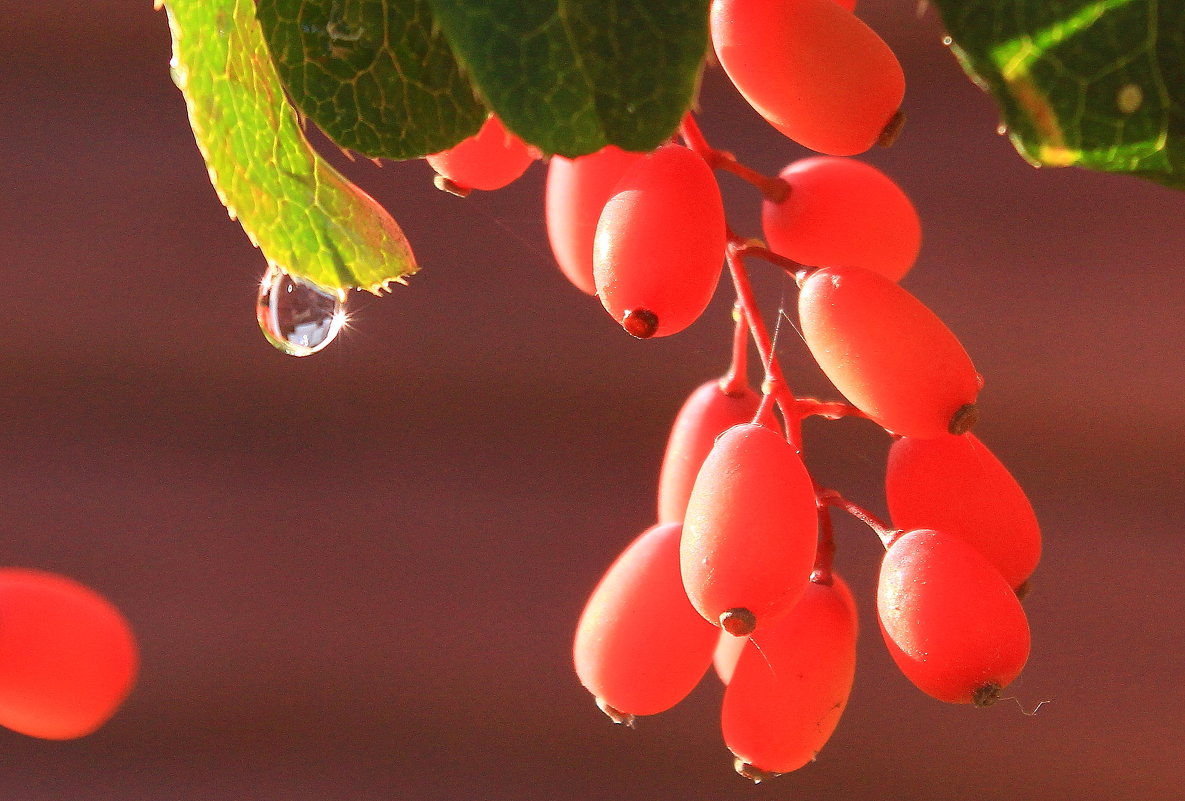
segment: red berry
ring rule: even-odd
[[[876,607],[883,635],[892,657],[908,679],[926,693],[944,702],[987,704],[997,699],[999,691],[1015,679],[1027,660],[1031,637],[1024,611],[1012,587],[978,551],[954,535],[923,529],[906,532],[890,545],[881,564]]]
[[[1040,559],[1041,537],[1037,518],[1024,492],[1008,470],[972,433],[959,436],[947,436],[930,439],[900,438],[890,449],[886,480],[886,496],[894,525],[902,529],[931,528],[956,536],[974,547],[995,566],[1013,588],[1019,588],[1029,577]]]
[[[642,158],[625,173],[602,211],[594,241],[594,280],[599,297],[609,314],[636,337],[665,336],[681,331],[697,319],[710,302],[722,268],[726,241],[726,230],[722,199],[712,171],[695,152],[677,145],[666,145]]]
[[[854,155],[870,148],[895,116],[903,98],[905,85],[902,69],[894,54],[876,33],[846,9],[831,0],[714,0],[711,9],[711,37],[719,62],[743,96],[768,121],[789,138],[813,150],[834,155]]]
[[[746,635],[793,606],[806,587],[814,564],[817,541],[817,510],[812,480],[795,449],[777,432],[760,424],[737,425],[720,435],[698,474],[688,504],[680,553],[684,586],[692,603],[702,616],[738,636]]]
[[[0,725],[31,736],[55,740],[76,738],[93,732],[112,716],[130,691],[138,669],[138,650],[128,623],[112,604],[92,590],[64,576],[33,570],[9,568],[0,570]]]
[[[732,426],[752,421],[760,404],[760,396],[747,386],[734,395],[725,394],[718,380],[712,380],[700,386],[685,402],[678,414],[671,430],[661,468],[658,491],[658,521],[663,522],[682,522],[696,477],[704,460],[710,451],[717,437]]]
[[[725,742],[741,763],[762,773],[792,772],[813,759],[833,732],[846,705],[854,679],[857,635],[857,617],[854,602],[846,585],[834,574],[832,585],[810,583],[802,597],[792,609],[756,635],[746,644],[725,691],[722,712],[722,726]]]
[[[437,173],[446,178],[461,189],[495,190],[506,186],[522,175],[535,157],[531,150],[517,137],[507,131],[496,117],[490,116],[477,133],[448,150],[425,158]]]
[[[799,302],[801,332],[816,361],[833,384],[849,401],[883,427],[901,435],[924,438],[964,432],[974,421],[974,402],[979,390],[979,377],[967,353],[952,332],[915,297],[882,275],[857,267],[830,267],[816,270],[802,281]]]
[[[553,155],[549,162],[545,193],[545,217],[551,249],[564,275],[578,288],[592,296],[596,291],[593,275],[593,242],[598,220],[616,185],[629,168],[642,158],[643,154],[623,151],[613,146],[608,146],[595,153],[573,159]]]
[[[802,264],[816,266],[857,266],[875,271],[897,282],[913,265],[921,245],[921,228],[917,213],[906,194],[887,176],[872,166],[849,158],[820,156],[799,160],[782,169],[780,176],[791,186],[788,196],[780,204],[765,200],[762,217],[763,230],[770,249]]]
[[[679,572],[680,524],[653,526],[637,538],[610,567],[588,600],[577,627],[573,651],[576,671],[583,685],[605,706],[624,717],[659,713],[675,705],[695,687],[710,665],[718,631],[702,619],[691,606],[684,591]]]

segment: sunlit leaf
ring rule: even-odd
[[[324,288],[340,292],[355,286],[376,292],[416,270],[415,260],[400,227],[383,208],[326,163],[309,146],[281,87],[257,21],[252,0],[166,0],[174,49],[173,78],[185,96],[192,128],[220,199],[271,264]]]
[[[1035,164],[1058,166],[1073,165],[1107,171],[1129,173],[1179,187],[1185,187],[1185,3],[1151,0],[934,0],[953,41],[953,47],[965,69],[996,98],[1012,141],[1023,156]]]

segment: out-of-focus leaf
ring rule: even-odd
[[[968,73],[995,97],[1012,141],[1023,156],[1034,164],[1057,166],[1073,165],[1112,172],[1125,172],[1185,189],[1185,1],[1171,0],[936,0],[957,56]]]
[[[277,77],[250,0],[166,0],[174,51],[172,66],[174,80],[185,96],[192,128],[220,199],[269,261],[286,272],[338,293],[356,287],[376,292],[416,270],[415,260],[400,227],[383,208],[311,151]]]
[[[257,13],[280,76],[294,104],[338,144],[373,158],[411,159],[447,149],[478,130],[488,114],[461,73],[446,40],[433,22],[427,0],[257,0]]]
[[[708,42],[708,0],[432,0],[427,0],[453,51],[485,101],[515,134],[546,152],[576,157],[612,143],[628,150],[651,150],[670,136],[693,101]]]

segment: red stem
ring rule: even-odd
[[[819,504],[817,510],[819,525],[819,533],[815,564],[810,579],[814,583],[829,586],[833,584],[832,571],[833,558],[836,550],[833,535],[833,528],[829,508],[823,504]]]
[[[687,146],[701,156],[711,168],[725,170],[736,175],[760,190],[764,198],[774,203],[782,203],[790,193],[790,184],[780,177],[766,175],[741,163],[730,153],[712,148],[707,142],[690,112],[684,118],[680,128],[680,134]]]
[[[821,506],[828,506],[841,509],[862,522],[875,532],[881,540],[884,547],[888,548],[902,531],[892,528],[873,513],[861,506],[847,499],[835,490],[823,489],[816,490],[817,503]]]
[[[779,267],[797,279],[804,270],[810,272],[817,268],[809,267],[779,254],[758,243],[751,241],[745,245],[743,255],[759,258]]]
[[[867,414],[850,404],[842,401],[823,401],[813,398],[796,398],[797,415],[801,418],[812,416],[818,416],[831,420],[836,420],[846,417],[858,417],[868,419]]]
[[[730,232],[730,241],[725,251],[730,273],[744,317],[748,322],[749,330],[765,370],[765,378],[762,389],[764,393],[775,400],[788,430],[787,437],[793,446],[800,451],[802,446],[794,397],[787,383],[774,353],[770,336],[759,311],[749,278],[742,261],[743,241]]]
[[[732,358],[729,370],[720,382],[721,391],[730,396],[738,396],[744,393],[749,387],[747,375],[748,369],[748,339],[747,320],[743,309],[738,301],[734,309],[735,324],[733,342]]]
[[[711,161],[708,154],[716,152],[707,142],[692,114],[688,112],[684,117],[680,125],[679,133],[687,146],[707,160]]]

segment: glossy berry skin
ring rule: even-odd
[[[680,524],[653,526],[637,538],[610,567],[590,597],[578,623],[573,650],[576,672],[582,684],[602,703],[625,715],[650,715],[674,706],[694,688],[711,664],[718,630],[701,618],[692,607],[684,592],[679,571]]]
[[[722,616],[731,610],[748,610],[757,629],[794,605],[806,587],[814,562],[817,543],[817,512],[812,481],[795,449],[777,432],[758,423],[735,426],[720,435],[698,474],[688,503],[680,552],[683,582],[693,606],[709,621],[722,624]],[[734,635],[748,635],[751,631],[738,631],[724,625]]]
[[[900,107],[905,87],[903,72],[893,52],[873,30],[833,0],[714,0],[710,9],[711,37],[719,62],[742,95],[771,124],[789,138],[813,150],[830,155],[855,155],[871,148]]]
[[[1007,469],[973,433],[958,436],[946,436],[930,439],[901,438],[894,443],[889,454],[886,478],[886,495],[893,524],[901,529],[932,528],[957,537],[974,547],[998,570],[1013,588],[1019,588],[1031,575],[1041,556],[1041,535],[1037,518],[1025,493]]]
[[[138,668],[138,650],[128,622],[112,604],[92,590],[64,576],[33,570],[9,568],[0,570],[0,725],[30,736],[56,740],[72,739],[92,733],[113,715],[133,687]]]
[[[946,436],[977,397],[980,379],[963,346],[937,316],[907,291],[882,275],[857,267],[830,267],[817,270],[800,282],[799,313],[802,334],[814,358],[829,379],[850,402],[883,427],[900,435],[927,438]]]
[[[709,304],[722,270],[726,240],[726,229],[722,199],[712,171],[700,157],[686,147],[670,144],[651,152],[626,172],[602,211],[594,241],[594,280],[599,298],[610,315],[637,338],[675,334],[694,322]]]
[[[682,522],[686,513],[687,504],[698,472],[718,436],[733,426],[752,421],[760,404],[761,397],[746,385],[734,395],[725,394],[719,380],[712,380],[700,386],[687,399],[677,415],[669,437],[660,473],[658,491],[658,522]]]
[[[940,700],[952,703],[991,703],[1000,689],[1011,683],[1024,667],[1030,648],[1030,632],[1024,612],[1014,590],[980,553],[956,536],[927,529],[905,532],[890,545],[881,564],[877,595],[878,618],[888,650],[905,676],[921,690]]]
[[[798,769],[813,759],[832,734],[848,701],[855,674],[857,634],[857,614],[850,591],[837,575],[831,585],[810,583],[797,605],[746,643],[725,690],[722,711],[722,727],[725,743],[738,759],[766,773],[783,773]]]
[[[519,138],[507,131],[496,117],[490,116],[478,133],[464,140],[449,150],[427,156],[426,160],[437,173],[447,178],[460,189],[494,190],[505,187],[522,175],[534,159],[534,154]]]
[[[593,240],[600,215],[620,179],[644,154],[624,151],[614,146],[608,146],[595,153],[573,159],[555,156],[550,159],[545,189],[545,217],[550,247],[563,274],[578,288],[592,296],[596,291],[593,275]]]
[[[916,260],[921,244],[921,225],[915,208],[904,192],[884,173],[872,166],[849,158],[820,156],[794,161],[778,174],[791,186],[787,198],[779,203],[764,201],[762,213],[763,232],[769,247],[776,252],[802,264],[814,266],[858,266],[877,272],[894,281],[903,277]]]

